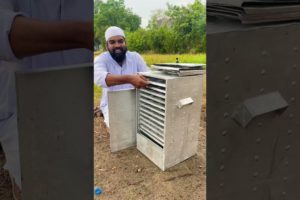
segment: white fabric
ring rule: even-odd
[[[129,52],[129,50],[126,54],[126,58],[122,66],[122,67],[112,58],[109,52],[105,52],[95,58],[94,63],[94,80],[95,84],[102,87],[102,95],[100,104],[100,108],[103,113],[106,112],[107,114],[107,118],[105,118],[105,121],[109,122],[108,117],[108,102],[107,91],[117,91],[127,89],[132,89],[135,87],[130,84],[124,84],[112,86],[108,87],[105,80],[108,73],[115,75],[123,75],[136,74],[140,72],[150,71],[149,70],[146,64],[143,59],[138,53],[134,52]],[[107,123],[108,128],[110,123]]]
[[[101,109],[101,110],[104,117],[104,121],[107,127],[109,128],[109,115],[108,106],[106,106]],[[104,87],[103,89],[105,89]]]
[[[4,167],[9,170],[11,176],[13,176],[17,184],[21,187],[20,165],[18,143],[17,119],[16,106],[15,81],[14,72],[23,69],[29,69],[53,67],[63,65],[76,64],[90,62],[93,58],[91,51],[84,49],[80,49],[48,53],[30,57],[20,60],[16,58],[11,49],[8,36],[13,20],[18,15],[25,15],[37,19],[50,21],[71,20],[91,21],[93,18],[93,0],[74,0],[70,1],[58,0],[41,0],[37,1],[33,0],[0,0],[0,38],[1,42],[0,49],[0,141],[5,152],[7,161]]]
[[[106,31],[105,34],[105,38],[107,42],[111,37],[116,36],[121,36],[125,38],[125,36],[124,31],[120,28],[115,26],[111,26],[113,27],[109,27]]]

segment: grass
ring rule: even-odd
[[[157,63],[174,63],[176,62],[176,58],[178,58],[180,64],[181,63],[206,63],[206,54],[142,54],[142,56],[149,67],[150,65]]]
[[[141,55],[144,59],[146,63],[149,67],[153,64],[156,63],[174,63],[176,62],[176,58],[178,58],[180,63],[206,63],[206,54],[141,54]],[[94,85],[94,106],[99,106],[100,99],[101,95],[101,88]],[[206,95],[206,81],[204,81],[204,83],[203,90],[204,88],[203,94]],[[94,55],[95,56],[99,55],[101,53],[99,52],[95,52]]]
[[[101,105],[100,104],[100,99],[102,94],[102,90],[101,87],[99,87],[94,84],[94,107],[97,106]]]

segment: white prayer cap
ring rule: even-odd
[[[112,26],[108,28],[105,33],[105,38],[107,42],[111,37],[116,36],[121,36],[125,38],[125,36],[124,32],[121,28],[114,26]]]

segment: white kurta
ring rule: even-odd
[[[94,63],[94,80],[95,84],[103,88],[102,92],[102,96],[100,104],[100,108],[104,116],[105,123],[109,127],[108,104],[107,91],[116,91],[128,89],[132,89],[135,87],[130,84],[124,84],[113,86],[107,87],[105,80],[108,73],[115,75],[125,75],[136,74],[140,72],[150,71],[149,70],[146,64],[143,59],[138,53],[134,52],[127,51],[125,60],[122,67],[112,58],[109,52],[105,52],[95,58]]]
[[[93,20],[93,0],[41,0],[37,1],[31,0],[0,0],[0,37],[1,41],[0,50],[0,141],[5,152],[7,161],[5,167],[15,179],[17,184],[21,186],[19,153],[18,144],[18,138],[16,110],[15,79],[14,75],[15,71],[23,69],[29,69],[55,67],[56,66],[92,62],[93,56],[91,51],[84,49],[79,49],[63,51],[51,53],[47,53],[18,60],[14,55],[11,49],[8,37],[13,19],[18,15],[23,15],[34,19],[50,21],[72,20],[89,21]]]

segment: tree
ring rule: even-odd
[[[163,10],[159,9],[155,11],[154,12],[150,20],[148,23],[148,24],[147,28],[150,29],[154,29],[159,28],[164,26],[168,27],[172,26],[171,25],[170,17],[165,14],[167,13]]]
[[[145,30],[141,28],[134,32],[126,32],[126,38],[128,49],[131,50],[139,52],[149,51],[150,50],[149,43],[150,39],[149,38],[149,33]]]
[[[190,4],[185,7],[173,6],[168,3],[168,9],[166,15],[170,17],[171,25],[174,30],[178,35],[180,43],[178,48],[185,51],[193,51],[197,52],[201,51],[205,51],[205,47],[203,43],[203,39],[206,35],[206,14],[204,5],[202,4],[200,0],[195,0],[194,4]]]
[[[105,41],[104,34],[106,29],[111,26],[118,26],[125,30],[125,31],[129,31],[132,32],[137,30],[140,26],[141,22],[141,18],[133,13],[132,10],[125,7],[124,0],[109,0],[105,3],[101,0],[95,0],[94,3],[94,33],[95,43],[97,43],[101,44],[103,49],[105,46]]]

